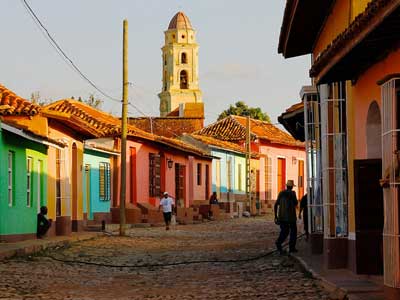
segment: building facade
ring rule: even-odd
[[[399,96],[398,89],[399,51],[398,47],[397,22],[400,15],[400,1],[381,0],[367,1],[319,1],[318,9],[305,4],[297,6],[291,1],[287,2],[281,33],[279,50],[286,58],[309,53],[313,56],[310,75],[318,92],[318,105],[305,104],[305,110],[318,117],[319,121],[310,126],[305,113],[305,125],[319,135],[316,139],[320,141],[320,169],[322,188],[321,193],[309,201],[319,202],[318,196],[322,198],[323,212],[323,251],[326,263],[329,268],[346,267],[360,274],[383,274],[387,299],[398,299],[400,295],[400,257],[398,221],[398,144],[397,139],[398,124],[397,103]],[[318,14],[308,32],[303,34],[294,28],[305,26],[313,13]]]

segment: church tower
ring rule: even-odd
[[[164,117],[173,111],[178,115],[182,117],[204,117],[204,107],[202,101],[202,94],[199,88],[198,75],[198,47],[196,40],[195,32],[187,16],[182,12],[178,12],[171,20],[168,28],[165,32],[165,43],[162,49],[163,64],[162,87],[162,91],[158,95],[160,99],[160,116]]]

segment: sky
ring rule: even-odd
[[[87,77],[105,92],[115,98],[120,99],[122,92],[122,24],[125,18],[129,24],[129,80],[132,84],[129,89],[129,100],[133,105],[129,107],[129,116],[159,116],[159,99],[157,95],[161,90],[162,66],[161,48],[164,41],[164,32],[173,16],[179,11],[183,11],[189,18],[196,32],[199,46],[199,83],[205,105],[206,124],[214,122],[220,112],[240,100],[253,107],[259,107],[270,115],[272,123],[277,123],[277,117],[287,108],[300,101],[299,92],[302,86],[311,84],[308,75],[310,56],[305,56],[285,60],[277,51],[281,23],[285,4],[285,0],[144,0],[26,0],[41,21],[64,51]],[[104,97],[84,80],[60,57],[35,24],[21,1],[13,0],[0,0],[2,15],[0,19],[1,47],[0,54],[0,82],[20,96],[29,99],[32,93],[39,92],[41,98],[55,101],[73,96],[87,98],[91,93],[104,101],[102,107],[104,111],[119,115],[121,111],[121,104]]]

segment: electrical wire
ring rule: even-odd
[[[276,249],[267,252],[261,255],[240,259],[216,260],[193,260],[177,262],[161,264],[141,264],[141,265],[109,264],[94,262],[85,261],[77,260],[72,260],[62,259],[49,255],[43,256],[52,260],[64,263],[75,264],[89,265],[106,267],[113,268],[161,268],[174,266],[187,265],[199,264],[216,263],[233,263],[248,262],[262,259],[271,255],[279,251]],[[297,240],[306,235],[302,234],[297,237]],[[282,247],[287,247],[288,243],[284,243]]]
[[[106,93],[102,90],[91,80],[85,75],[65,52],[52,36],[48,30],[44,25],[30,6],[27,2],[27,0],[21,0],[25,8],[35,23],[39,28],[44,36],[46,36],[47,40],[67,64],[74,70],[86,81],[94,88],[100,93],[107,98],[120,103],[121,99],[114,98]]]

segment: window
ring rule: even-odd
[[[320,89],[321,97],[321,126],[322,146],[321,150],[322,166],[322,179],[323,185],[322,194],[324,209],[324,232],[326,238],[343,237],[348,235],[348,220],[347,215],[348,211],[347,198],[347,159],[346,116],[346,82],[340,82],[332,84]]]
[[[181,55],[181,63],[183,64],[187,64],[187,55],[184,51]]]
[[[149,193],[150,197],[156,197],[160,196],[161,190],[161,178],[160,180],[161,162],[160,155],[152,153],[150,153],[149,156]]]
[[[27,182],[26,203],[27,207],[31,207],[31,205],[32,199],[31,201],[32,195],[32,161],[33,161],[32,157],[27,157],[27,168],[26,166],[27,173],[26,178]]]
[[[266,157],[265,162],[264,172],[265,182],[265,199],[268,200],[272,200],[272,158],[270,157]]]
[[[197,185],[201,185],[202,181],[201,179],[202,175],[202,167],[201,163],[198,163],[197,166]]]
[[[180,88],[183,89],[188,89],[188,75],[186,71],[184,70],[183,69],[180,73]]]
[[[8,153],[8,205],[11,207],[13,204],[13,192],[14,182],[13,178],[14,174],[13,170],[14,168],[14,152],[10,151]]]
[[[110,201],[111,199],[111,187],[110,189],[111,183],[110,168],[110,164],[105,162],[103,162],[99,164],[99,196],[101,201]]]
[[[167,57],[168,56],[164,55],[164,66],[168,65],[167,64]]]

